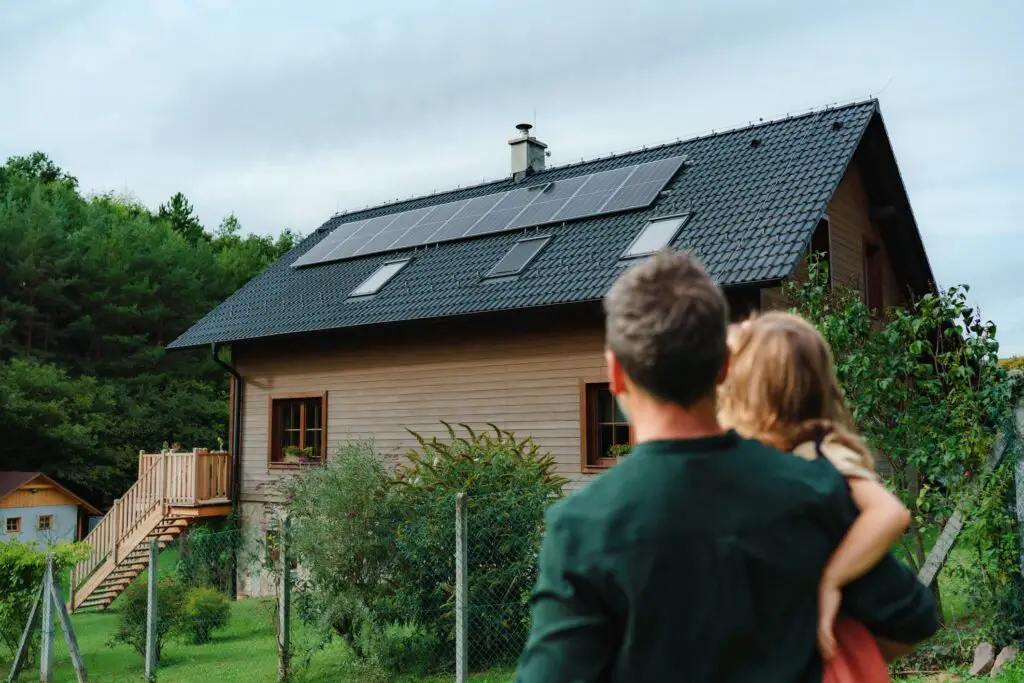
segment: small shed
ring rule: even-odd
[[[51,478],[41,472],[26,472],[0,471],[0,542],[15,540],[26,542],[35,542],[47,545],[81,540],[88,531],[90,517],[102,515],[98,509]]]

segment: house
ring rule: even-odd
[[[235,488],[243,525],[256,530],[278,501],[273,484],[347,439],[371,437],[382,456],[394,459],[413,444],[406,427],[428,436],[444,433],[440,421],[478,425],[490,422],[532,438],[556,457],[560,472],[576,488],[613,464],[612,447],[629,441],[629,426],[616,410],[604,380],[601,298],[622,270],[664,247],[692,250],[725,289],[735,316],[784,304],[780,284],[801,273],[809,249],[826,253],[835,283],[857,287],[871,306],[880,309],[932,288],[933,277],[876,100],[870,100],[572,165],[546,169],[546,149],[525,124],[510,144],[513,163],[509,175],[498,181],[331,217],[321,227],[170,344],[169,349],[231,347],[233,414],[231,433]]]
[[[0,472],[0,517],[2,521],[0,528],[0,542],[15,540],[23,542],[34,542],[47,545],[81,540],[88,531],[90,519],[101,515],[99,510],[46,475],[38,472]]]

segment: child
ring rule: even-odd
[[[909,511],[883,485],[874,470],[872,455],[855,431],[839,387],[829,346],[814,326],[796,315],[774,311],[729,327],[730,371],[720,393],[720,408],[723,426],[735,429],[740,434],[809,459],[825,457],[847,478],[852,498],[861,513],[829,561],[823,573],[820,589],[818,641],[822,656],[829,662],[836,655],[835,622],[840,606],[842,588],[875,566],[904,532],[910,520]],[[863,652],[865,631],[859,623],[841,623],[842,654],[848,656],[850,646]],[[835,671],[846,667],[849,662],[831,661],[832,677],[844,678]],[[883,662],[874,642],[864,657]]]

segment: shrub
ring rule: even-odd
[[[468,523],[469,603],[481,607],[470,612],[470,628],[474,639],[473,666],[481,668],[516,659],[526,639],[529,621],[526,598],[536,579],[536,558],[542,535],[544,510],[559,496],[566,481],[555,474],[555,462],[550,455],[541,453],[532,439],[518,439],[513,433],[491,426],[491,431],[478,433],[463,424],[467,437],[461,437],[447,424],[448,440],[426,439],[414,434],[421,447],[407,454],[407,463],[397,471],[403,518],[396,537],[399,570],[395,577],[395,591],[390,613],[384,613],[386,623],[422,623],[434,629],[438,651],[433,661],[442,661],[454,646],[454,541],[455,495],[465,491]]]
[[[439,650],[436,634],[413,622],[388,624],[381,629],[368,620],[363,623],[359,639],[364,657],[371,666],[380,671],[388,674],[423,678],[443,665],[446,661],[437,659]]]
[[[44,550],[34,544],[13,540],[0,543],[0,640],[14,657],[30,610],[45,572],[47,552],[52,552],[54,556],[54,568],[57,577],[85,556],[89,549],[82,544],[60,544]]]
[[[230,617],[230,601],[226,596],[213,588],[201,587],[189,591],[185,598],[181,626],[181,630],[193,644],[205,644],[211,640],[212,632],[227,625]]]
[[[370,606],[379,603],[389,590],[389,577],[393,574],[395,553],[394,538],[399,515],[389,473],[368,442],[350,442],[340,447],[324,467],[311,469],[303,476],[289,481],[285,492],[291,521],[291,549],[303,567],[305,575],[303,584],[297,592],[297,604],[304,620],[332,629],[354,647]]]
[[[119,629],[113,640],[130,645],[144,658],[146,650],[148,579],[142,578],[132,583],[117,601],[119,617]],[[156,653],[158,661],[164,639],[180,625],[184,602],[184,589],[174,577],[159,577],[157,585],[157,612]]]
[[[179,581],[184,585],[192,588],[209,587],[224,591],[230,591],[235,555],[240,546],[241,533],[236,529],[232,528],[234,520],[230,519],[223,524],[226,528],[222,530],[206,525],[193,527],[182,537],[176,572]]]

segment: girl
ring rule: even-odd
[[[735,429],[738,433],[808,459],[825,456],[848,481],[852,498],[861,513],[825,567],[820,584],[818,646],[828,664],[825,680],[888,680],[880,650],[861,625],[844,619],[835,625],[841,599],[841,588],[867,572],[881,560],[905,530],[911,518],[908,510],[884,487],[874,470],[872,455],[854,429],[834,371],[831,350],[817,329],[799,316],[781,312],[770,312],[729,327],[730,369],[720,394],[720,408],[723,426]],[[834,633],[837,628],[840,634],[839,657]],[[857,662],[849,656],[857,650]]]

